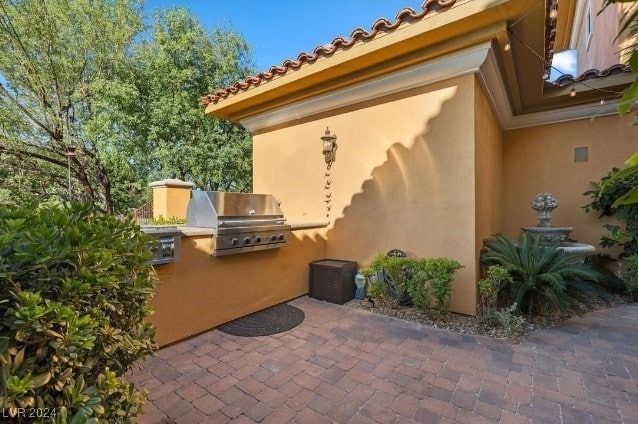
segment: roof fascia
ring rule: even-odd
[[[485,60],[492,43],[486,42],[470,48],[460,51],[379,77],[351,86],[309,99],[296,102],[282,107],[240,120],[240,123],[253,132],[276,126],[333,110],[337,108],[344,107],[415,88],[425,86],[456,77],[477,72],[480,66]]]
[[[242,119],[238,121],[253,133],[263,132],[270,128],[277,127],[325,113],[336,109],[353,105],[411,89],[426,86],[460,76],[471,74],[475,74],[494,110],[501,127],[505,130],[535,126],[614,114],[616,113],[618,101],[609,101],[603,106],[597,102],[561,108],[540,112],[514,115],[492,42],[486,42],[460,51],[351,86],[303,100]]]

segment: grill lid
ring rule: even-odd
[[[240,193],[193,190],[187,209],[187,225],[194,227],[203,227],[216,229],[250,226],[284,225],[285,221],[283,214],[274,197],[269,194]]]

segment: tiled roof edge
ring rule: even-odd
[[[404,23],[421,19],[433,10],[444,9],[452,6],[457,0],[426,0],[422,2],[421,11],[418,12],[411,8],[403,8],[395,15],[395,21],[391,22],[384,18],[377,19],[372,25],[370,31],[359,28],[352,31],[348,40],[342,37],[334,38],[330,44],[317,46],[312,53],[303,52],[297,56],[296,60],[286,59],[281,65],[270,67],[268,71],[259,73],[249,77],[201,98],[201,104],[206,105],[211,103],[215,104],[235,93],[246,90],[252,86],[257,86],[264,82],[272,79],[276,76],[285,74],[290,70],[298,69],[305,63],[310,64],[315,62],[320,57],[329,57],[338,50],[347,49],[359,41],[365,41],[375,38],[379,32],[390,32]]]
[[[558,19],[554,19],[550,18],[551,6],[552,0],[547,0],[545,3],[545,50],[544,55],[545,59],[544,64],[544,70],[548,76],[551,71],[551,66],[553,58],[555,41],[557,28],[557,23]],[[558,2],[555,6],[558,7]]]
[[[593,79],[606,77],[620,74],[633,72],[629,65],[623,64],[615,64],[603,70],[594,69],[590,69],[577,76],[566,74],[561,76],[553,82],[553,84],[561,87],[576,83],[582,82]]]

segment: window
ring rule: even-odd
[[[588,51],[593,34],[593,18],[591,1],[588,2],[586,14],[585,19],[585,35],[586,47]]]
[[[589,152],[589,146],[575,146],[573,149],[573,162],[575,163],[584,162],[588,162]]]

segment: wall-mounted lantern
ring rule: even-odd
[[[337,136],[334,134],[330,134],[329,128],[326,128],[325,134],[321,138],[323,142],[323,153],[325,157],[325,161],[329,169],[336,158],[336,151],[338,147],[336,142]]]

